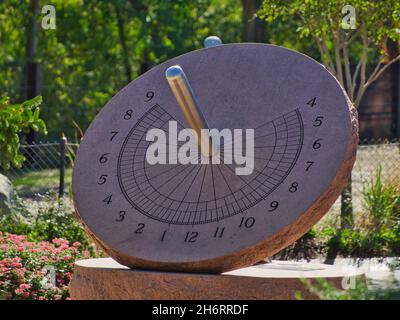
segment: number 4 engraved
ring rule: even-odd
[[[306,104],[310,106],[310,107],[314,107],[316,104],[316,97],[314,97],[314,98],[307,102]]]

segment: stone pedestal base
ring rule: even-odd
[[[341,289],[343,277],[362,277],[362,273],[357,271],[349,272],[334,266],[321,264],[283,261],[274,261],[270,263],[256,265],[221,274],[204,274],[165,272],[131,269],[119,264],[110,258],[78,260],[75,265],[75,272],[70,285],[70,291],[72,299],[155,299],[163,300],[176,299],[217,299],[221,300],[238,299],[269,299],[273,300],[280,299],[294,299],[297,291],[301,292],[304,299],[317,299],[307,289],[300,280],[305,278],[312,279],[325,278]]]

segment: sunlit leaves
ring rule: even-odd
[[[50,3],[56,8],[57,30],[46,30],[39,28],[38,52],[36,58],[41,68],[41,93],[44,99],[40,114],[46,122],[50,133],[50,139],[57,139],[63,131],[72,140],[79,136],[73,124],[74,120],[81,128],[86,129],[97,113],[114,94],[127,84],[126,61],[131,65],[131,79],[135,79],[142,72],[166,60],[194,49],[201,48],[203,39],[210,35],[218,35],[227,43],[240,41],[242,28],[240,0],[184,0],[170,1],[148,0],[54,0]],[[25,52],[27,15],[29,11],[29,0],[1,0],[0,8],[0,92],[5,93],[19,101],[24,99],[25,79]],[[127,51],[123,50],[119,37],[116,6],[119,6],[124,24]]]
[[[30,129],[44,134],[47,134],[45,123],[40,117],[40,111],[39,106],[42,101],[41,96],[19,104],[10,105],[9,97],[0,98],[0,164],[3,169],[8,169],[11,164],[17,167],[21,165],[25,159],[18,151],[20,142],[19,133],[24,132],[29,132]]]

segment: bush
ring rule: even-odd
[[[300,238],[292,244],[279,252],[272,257],[272,259],[283,260],[291,260],[289,259],[299,260],[303,259],[306,260],[310,260],[317,257],[317,255],[322,253],[323,249],[322,245],[316,239],[317,233],[313,227],[311,230],[310,230]]]
[[[90,255],[90,251],[85,251],[80,243],[75,241],[71,246],[67,240],[59,239],[53,239],[52,243],[43,241],[36,243],[28,241],[26,236],[0,233],[0,299],[25,299],[32,300],[36,299],[40,300],[55,299],[55,300],[68,299],[69,295],[68,290],[68,284],[71,279],[73,270],[73,264],[76,259],[88,258]]]
[[[20,200],[16,202],[11,214],[0,218],[0,299],[65,299],[69,298],[68,286],[73,270],[73,265],[76,259],[102,256],[102,251],[98,251],[94,243],[87,235],[82,225],[75,216],[73,210],[63,202],[49,199],[41,207],[36,214],[32,214]],[[45,274],[50,270],[50,275]]]
[[[375,232],[376,231],[383,227],[391,228],[397,225],[400,221],[400,187],[389,184],[383,184],[381,177],[381,167],[379,166],[376,173],[375,178],[371,183],[364,183],[363,190],[363,194],[364,206],[368,215],[370,218],[370,223],[371,231]]]
[[[365,212],[366,223],[362,228],[344,229],[326,228],[321,234],[328,237],[327,245],[330,249],[335,248],[341,254],[345,256],[367,257],[378,256],[395,256],[400,254],[400,187],[383,183],[381,177],[381,169],[379,166],[373,180],[368,183],[364,182],[363,191],[363,197]]]
[[[0,219],[0,231],[14,234],[25,235],[29,241],[51,241],[55,238],[62,238],[67,240],[72,243],[79,242],[86,248],[90,250],[92,249],[91,243],[93,242],[87,235],[82,225],[76,217],[73,211],[64,203],[61,201],[53,200],[45,203],[38,211],[36,215],[29,213],[20,205],[12,210],[25,211],[23,214],[13,214],[1,217]],[[24,220],[21,216],[26,217]]]
[[[20,139],[18,134],[21,132],[28,132],[31,130],[47,134],[45,123],[43,121],[39,116],[39,106],[42,101],[42,97],[37,97],[31,100],[26,101],[21,104],[10,105],[8,97],[0,98],[0,164],[4,169],[8,169],[12,163],[16,167],[20,167],[25,159],[25,157],[18,152]]]
[[[308,290],[322,300],[400,300],[400,288],[396,288],[397,282],[393,282],[393,289],[385,288],[387,289],[371,290],[368,287],[368,283],[361,279],[355,280],[355,288],[345,290],[336,288],[334,284],[323,278],[313,280],[307,279],[301,280]],[[298,300],[302,300],[302,296],[300,292],[296,292],[295,298]]]

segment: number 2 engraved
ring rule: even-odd
[[[142,234],[145,227],[145,224],[143,223],[138,223],[137,228],[135,231],[135,234]]]

